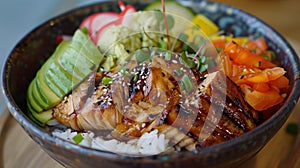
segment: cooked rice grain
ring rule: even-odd
[[[95,134],[92,132],[80,133],[84,139],[78,144],[80,145],[88,147],[95,149],[112,152],[120,154],[135,155],[153,155],[161,153],[167,151],[168,147],[169,140],[165,139],[165,134],[158,134],[158,130],[154,130],[148,133],[144,133],[140,138],[133,139],[129,141],[125,142],[120,141],[115,139],[106,140],[99,136],[95,137]],[[62,131],[58,129],[52,132],[53,136],[69,141],[75,143],[73,139],[78,133],[69,129]]]

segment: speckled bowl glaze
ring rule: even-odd
[[[96,4],[73,10],[52,19],[39,26],[22,39],[13,50],[7,59],[2,71],[3,87],[2,89],[5,96],[8,107],[11,113],[28,134],[35,141],[52,157],[66,167],[103,167],[115,168],[149,167],[153,168],[157,167],[235,167],[255,155],[272,137],[279,129],[287,119],[296,103],[299,97],[300,92],[299,69],[299,61],[298,57],[287,41],[273,29],[260,20],[238,9],[217,3],[201,2],[182,1],[183,4],[189,6],[197,13],[202,13],[206,15],[220,26],[220,28],[231,34],[238,35],[263,36],[271,47],[277,53],[279,61],[287,71],[287,75],[291,82],[291,90],[283,106],[272,116],[266,121],[255,129],[235,139],[213,146],[204,149],[196,153],[187,152],[183,152],[175,154],[144,157],[126,157],[107,152],[100,151],[78,146],[60,139],[53,137],[48,129],[40,127],[27,117],[26,98],[26,91],[29,83],[33,78],[43,62],[49,57],[56,47],[56,36],[63,34],[67,34],[72,35],[83,19],[87,16],[95,12],[104,11],[119,11],[117,2],[108,2]],[[149,0],[147,1],[129,1],[141,10]]]

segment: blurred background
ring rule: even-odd
[[[0,62],[2,67],[5,59],[9,54],[15,45],[28,33],[33,29],[42,23],[53,17],[72,9],[85,5],[101,1],[104,0],[43,0],[45,1],[37,0],[0,0]],[[291,43],[295,50],[299,53],[300,47],[300,22],[298,18],[300,15],[299,4],[299,0],[206,0],[227,4],[241,9],[259,18],[271,26],[281,34]],[[35,164],[37,160],[34,161],[30,156],[21,156],[10,153],[4,158],[13,158],[5,161],[5,167],[14,167],[17,165],[14,159],[23,158],[30,165],[34,167],[40,166]],[[35,144],[31,144],[25,147],[24,146],[23,141],[19,144],[11,144],[14,145],[19,145],[20,149],[28,148],[37,155],[41,155],[45,157],[37,157],[41,163],[45,162],[49,162],[49,157],[38,148]],[[0,92],[0,115],[4,111],[5,107],[2,96]],[[50,167],[61,167],[54,161],[52,161],[53,165]],[[25,134],[19,129],[20,132],[15,132],[15,134]],[[2,122],[0,118],[0,126]],[[0,132],[2,128],[0,127]]]

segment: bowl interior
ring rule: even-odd
[[[89,15],[101,11],[115,11],[119,12],[117,2],[107,2],[96,4],[73,10],[50,20],[35,29],[22,39],[16,46],[8,57],[3,69],[2,75],[3,79],[3,89],[10,111],[20,124],[24,127],[27,132],[35,132],[35,135],[42,136],[47,140],[53,143],[57,143],[57,139],[53,138],[47,128],[42,128],[35,124],[27,117],[26,94],[27,88],[30,82],[34,77],[37,71],[43,63],[53,52],[57,45],[56,40],[57,36],[62,35],[72,35],[84,18]],[[183,4],[189,6],[197,13],[203,13],[220,26],[220,29],[224,30],[229,34],[233,34],[237,36],[253,36],[255,37],[262,36],[266,39],[268,44],[277,54],[278,60],[287,71],[287,75],[291,82],[291,89],[287,99],[283,106],[270,118],[264,123],[254,130],[240,137],[228,142],[208,148],[200,152],[204,155],[212,155],[216,152],[220,152],[224,148],[229,149],[237,144],[245,143],[250,140],[254,140],[266,132],[265,137],[265,141],[261,141],[262,145],[258,148],[252,153],[256,153],[275,133],[282,125],[286,120],[299,97],[299,61],[295,52],[284,38],[262,21],[246,13],[234,8],[224,5],[216,3],[202,2],[182,1]],[[59,145],[65,146],[68,145],[74,148],[74,150],[80,150],[76,146],[64,141],[60,141]],[[146,4],[131,1],[138,9],[142,9]],[[92,150],[83,148],[79,151],[85,150],[91,152],[92,154],[99,155],[99,151]],[[223,153],[227,153],[226,149]]]

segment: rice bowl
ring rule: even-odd
[[[122,155],[123,151],[118,149],[123,149],[127,148],[132,150],[126,150],[128,151],[132,151],[132,154],[137,155],[141,154],[145,156],[161,152],[168,148],[167,143],[170,143],[165,138],[166,135],[160,134],[155,130],[143,135],[140,140],[133,140],[126,143],[122,142],[118,142],[117,140],[108,140],[104,138],[95,137],[95,134],[91,132],[81,133],[85,140],[81,142],[83,146],[94,147],[101,150],[105,149],[110,152],[113,150],[119,151]],[[69,143],[65,141],[61,141],[57,138],[53,138],[52,135],[59,137],[63,139],[73,140],[74,136],[76,136],[76,132],[67,129],[65,133],[58,130],[45,136],[43,139],[51,140],[49,142],[55,142],[57,146],[63,147],[63,152],[65,148],[72,149],[66,151],[73,153],[68,156],[74,159],[77,157],[73,152],[88,150],[85,154],[90,155],[99,156],[98,150],[93,150],[89,149]],[[266,130],[270,130],[269,119],[268,121],[252,131],[233,140],[216,146],[210,147],[199,152],[201,156],[202,155],[209,155],[210,152],[210,158],[219,158],[212,153],[219,151],[218,147],[226,147],[226,146],[230,148],[231,143],[235,144],[241,141],[246,143],[246,137],[259,138],[258,134],[264,126]],[[34,128],[35,132],[31,132],[31,136],[37,141],[41,144],[48,145],[50,143],[39,140],[37,135],[42,133],[42,129],[36,126]],[[283,122],[288,114],[285,113],[284,116],[279,117],[276,113],[270,120],[274,120],[280,118],[278,123],[276,128],[283,123]],[[255,148],[253,152],[247,151],[248,155],[244,155],[239,159],[243,160],[249,156],[249,157],[256,153],[261,146],[257,148]],[[143,144],[141,142],[143,138],[147,139],[150,137],[156,140],[151,143],[147,143]],[[287,102],[294,104],[297,100],[290,101],[292,97],[297,99],[297,96],[293,95],[293,92],[291,92],[291,96],[288,97]],[[150,158],[144,157],[146,158],[136,158],[135,163],[139,164],[143,162]],[[183,152],[185,157],[197,158],[198,154],[191,153],[193,155]],[[26,130],[30,130],[29,129],[28,125],[34,124],[30,121],[22,120],[21,123],[26,123]],[[67,162],[66,160],[62,161],[60,156],[59,160],[65,164],[72,164],[72,166],[79,166],[74,163]],[[156,146],[155,150],[150,153],[147,147],[152,146],[152,144]],[[54,151],[47,147],[45,149],[50,153],[52,153],[51,156],[58,158],[51,152],[57,152],[59,151]],[[262,145],[266,143],[266,141],[271,137],[266,137],[258,141],[263,143]],[[104,156],[110,156],[109,158],[113,160],[112,158],[119,157],[117,156],[105,153]],[[292,79],[295,70],[287,70]],[[110,145],[106,146],[102,144],[117,144],[115,149],[112,149]],[[296,80],[292,82],[292,86],[298,86],[298,77]],[[162,153],[163,156],[167,155],[170,160],[174,160],[171,155],[166,154]],[[10,111],[14,111],[15,116],[19,116],[11,105]],[[85,162],[82,166],[92,165],[97,163],[89,163]],[[267,135],[272,135],[275,131],[274,129],[273,131],[269,131]],[[206,165],[207,161],[204,157],[203,160],[203,164]],[[221,160],[223,159],[224,163],[228,160],[224,156]],[[288,60],[288,62],[293,62],[293,60],[297,58],[291,58],[292,60]],[[24,119],[28,118],[24,115],[20,116]],[[285,110],[290,111],[291,105]],[[117,163],[124,163],[124,158],[123,161],[117,161]],[[174,164],[180,163],[182,161],[175,161]],[[124,165],[131,164],[125,160],[126,164]],[[210,5],[210,3],[204,3],[204,5]],[[279,60],[283,58],[283,56],[279,56]],[[18,103],[25,100],[17,100]],[[255,147],[250,145],[249,149]],[[154,161],[150,159],[152,161],[145,161],[147,163]],[[184,163],[185,165],[189,165],[185,161]],[[174,156],[179,154],[175,152]],[[78,159],[84,162],[84,159]],[[106,165],[112,164],[114,163],[107,163]],[[217,164],[215,163],[207,163],[210,164]],[[281,38],[279,37],[275,34],[277,38]],[[285,62],[282,63],[286,66]],[[233,155],[229,154],[228,157]],[[9,96],[11,93],[9,90]],[[81,154],[79,158],[83,156]],[[170,162],[164,162],[170,164]],[[190,167],[191,165],[194,162],[191,162]],[[242,148],[240,151],[243,152]],[[27,83],[29,80],[27,78]],[[31,73],[31,77],[33,76]],[[290,54],[294,53],[287,53]],[[160,156],[157,157],[160,158]],[[25,103],[20,103],[23,104]],[[240,161],[235,161],[238,162]],[[160,161],[162,161],[158,159]]]

